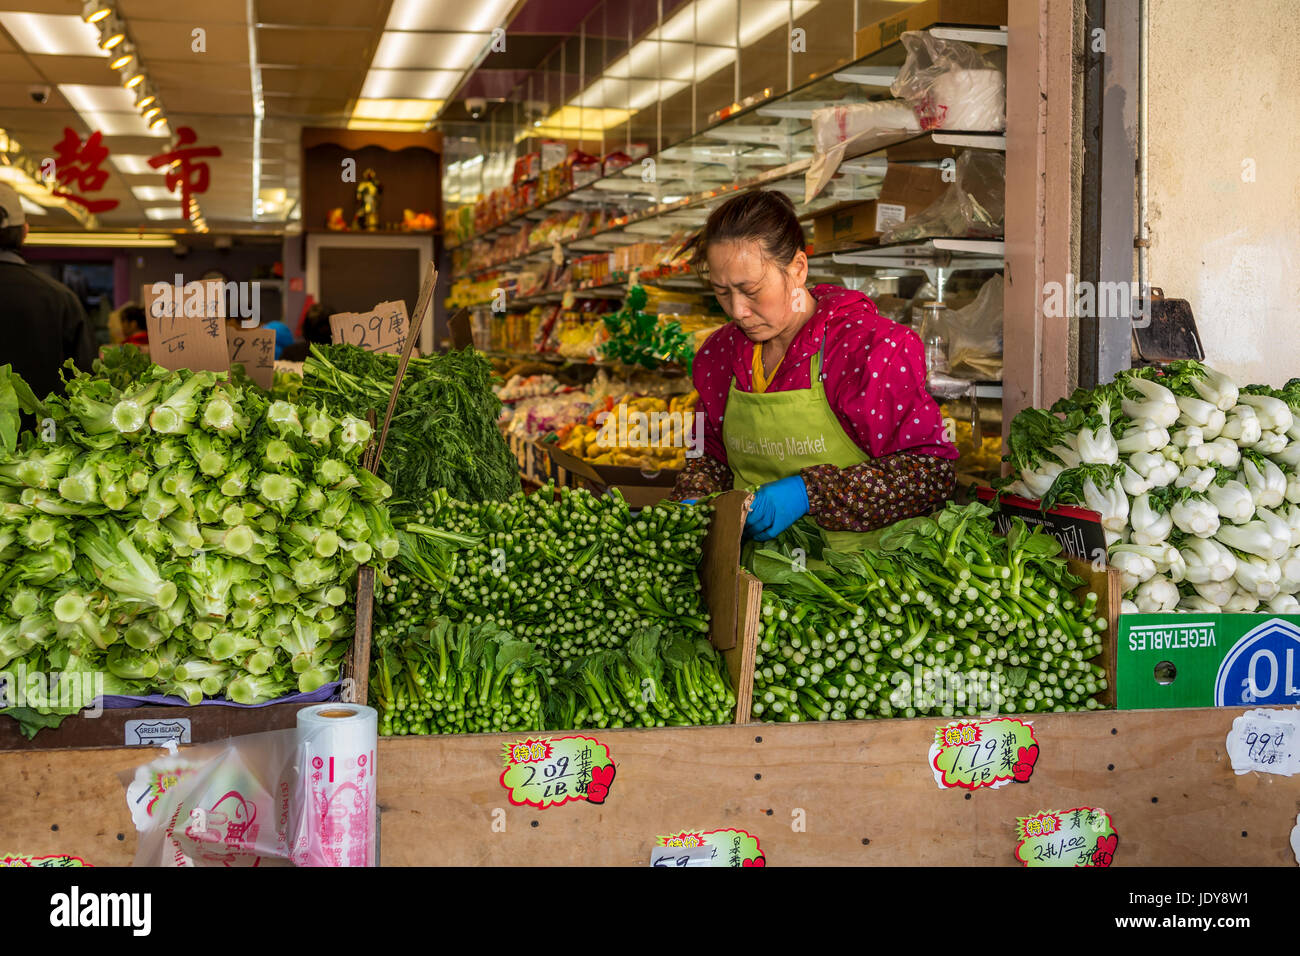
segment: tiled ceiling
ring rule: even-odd
[[[109,0],[165,112],[167,123],[152,136],[97,45],[100,28],[82,22],[83,0],[0,0],[0,124],[36,163],[51,155],[66,126],[83,138],[101,127],[110,156],[107,183],[94,197],[119,199],[118,207],[97,217],[102,228],[181,226],[183,221],[160,218],[178,211],[178,199],[167,194],[162,174],[147,166],[147,159],[166,150],[181,125],[196,130],[199,146],[219,145],[223,155],[210,159],[210,187],[199,200],[209,229],[283,228],[282,217],[255,217],[253,191],[256,132],[249,38],[254,37],[264,107],[257,172],[262,190],[284,189],[294,199],[299,185],[299,137],[302,126],[346,127],[359,101],[417,98],[435,104],[443,124],[465,118],[465,96],[503,99],[570,35],[600,0],[378,0],[374,3],[327,0]],[[509,25],[507,51],[483,55],[494,17]],[[30,218],[34,226],[70,227],[75,219],[53,205],[46,216]],[[44,105],[32,101],[32,87],[47,87],[50,93]],[[203,49],[195,49],[194,30],[203,29]]]

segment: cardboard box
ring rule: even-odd
[[[1039,502],[1008,494],[1001,495],[996,506],[991,505],[994,494],[992,487],[982,486],[976,489],[976,497],[982,502],[995,508],[994,519],[1001,533],[1006,533],[1010,516],[1020,516],[1031,528],[1037,524],[1060,541],[1066,555],[1089,563],[1106,554],[1107,548],[1099,514],[1091,510],[1065,505],[1042,511]]]
[[[1300,615],[1248,614],[1204,614],[1179,612],[1167,614],[1132,614],[1119,617],[1117,693],[1119,709],[1262,706],[1271,707],[1300,705],[1300,674],[1296,674],[1300,654]]]
[[[923,211],[941,197],[950,184],[943,181],[941,169],[890,163],[882,183],[878,199],[838,207],[818,215],[814,220],[814,243],[819,250],[833,243],[871,240],[887,229]]]
[[[987,26],[1002,26],[1007,24],[1008,0],[925,0],[860,29],[855,36],[855,58],[860,58],[899,41],[904,32],[920,30],[935,24]]]

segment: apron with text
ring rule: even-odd
[[[848,468],[871,459],[846,433],[830,405],[820,376],[825,345],[825,339],[810,365],[810,385],[809,389],[759,393],[738,390],[733,375],[723,418],[722,436],[736,488],[751,488],[797,474],[804,468],[820,465]],[[866,536],[862,533],[826,530],[819,528],[825,546],[841,552],[861,549]]]

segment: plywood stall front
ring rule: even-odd
[[[932,719],[593,732],[609,748],[618,770],[604,805],[576,802],[543,810],[509,804],[500,782],[502,744],[521,735],[385,739],[378,749],[381,857],[384,865],[447,864],[502,865],[647,865],[655,836],[687,830],[741,828],[758,837],[768,865],[1014,865],[1012,827],[1019,816],[1088,805],[1108,810],[1119,838],[1114,865],[1295,865],[1288,838],[1296,817],[1300,784],[1287,777],[1234,773],[1225,752],[1225,736],[1241,709],[1218,709],[1042,715],[1032,719],[1042,752],[1029,782],[971,793],[938,789],[926,757],[938,721]],[[74,854],[95,865],[127,865],[134,854],[135,834],[117,774],[157,755],[149,750],[107,750],[0,752],[0,847],[11,854]]]

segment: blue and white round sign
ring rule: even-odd
[[[1287,621],[1272,619],[1248,632],[1231,649],[1220,664],[1215,685],[1215,706],[1275,705],[1300,703],[1300,675],[1296,672],[1300,661],[1300,628]]]

